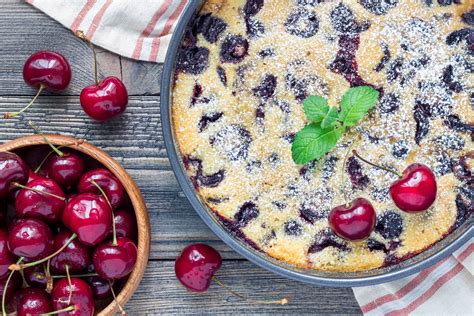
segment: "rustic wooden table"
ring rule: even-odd
[[[32,119],[46,133],[64,134],[86,139],[93,144],[105,150],[121,163],[138,183],[147,202],[152,228],[152,239],[150,260],[146,274],[138,290],[126,307],[130,315],[184,313],[196,313],[321,314],[360,314],[360,310],[350,288],[333,288],[312,286],[285,279],[264,270],[245,260],[220,241],[197,216],[180,189],[169,164],[163,140],[160,123],[159,101],[162,65],[131,61],[104,51],[99,50],[100,75],[120,75],[121,70],[130,95],[130,101],[126,113],[121,117],[106,124],[94,122],[87,118],[80,108],[78,95],[83,87],[93,83],[93,61],[91,52],[87,45],[59,24],[20,0],[0,0],[0,113],[21,109],[36,92],[26,85],[22,78],[23,63],[29,55],[38,50],[46,49],[58,51],[67,57],[72,66],[73,78],[69,88],[60,95],[44,94],[25,116],[7,121],[3,119],[0,125],[0,143],[33,133],[26,122]],[[212,285],[209,291],[202,294],[190,293],[181,286],[174,275],[174,260],[184,246],[196,242],[204,242],[218,249],[224,258],[223,266],[218,273],[219,278],[239,292],[257,299],[291,296],[291,304],[284,306],[258,306],[238,299],[216,285]]]

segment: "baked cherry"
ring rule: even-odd
[[[60,219],[65,206],[65,195],[59,186],[53,180],[39,177],[37,179],[33,180],[20,190],[16,198],[15,203],[16,214],[20,218],[36,218],[44,221],[48,223],[55,223]]]
[[[426,211],[435,201],[437,193],[437,182],[434,174],[428,166],[422,164],[416,163],[410,165],[405,169],[401,175],[395,171],[375,164],[363,158],[354,149],[353,154],[366,163],[375,167],[397,175],[400,178],[390,185],[390,196],[397,207],[406,212],[411,213]]]
[[[55,283],[51,294],[52,300],[53,310],[62,312],[57,314],[63,316],[69,315],[80,316],[93,316],[95,307],[93,295],[90,286],[84,281],[78,278],[72,277],[70,281],[66,278],[61,279]]]
[[[328,220],[331,228],[335,234],[342,238],[350,240],[361,240],[367,238],[374,229],[376,220],[376,213],[371,203],[367,200],[363,198],[358,198],[346,205],[340,205],[332,209],[329,214]]]
[[[15,294],[16,301],[16,311],[18,316],[40,315],[42,314],[51,312],[53,308],[51,302],[49,294],[44,291],[45,290],[34,288],[24,288]]]
[[[213,248],[204,244],[196,243],[198,244],[193,244],[185,248],[175,262],[175,273],[178,279],[184,286],[193,291],[201,292],[206,291],[209,287],[213,276],[217,270],[221,267],[222,259],[219,253]]]
[[[125,237],[131,240],[135,240],[137,233],[137,227],[135,215],[132,212],[122,209],[114,212],[115,225],[116,233],[117,237]],[[111,229],[109,232],[108,238],[113,236],[113,230]]]
[[[85,168],[85,164],[84,160],[80,154],[71,150],[66,149],[62,150],[63,155],[62,156],[54,154],[50,155],[46,161],[42,169],[47,177],[53,180],[66,191],[70,189],[77,184],[84,172]]]
[[[26,83],[37,90],[37,93],[30,103],[24,108],[18,112],[4,114],[5,118],[17,116],[22,113],[30,107],[43,90],[47,90],[51,92],[59,92],[67,88],[71,79],[71,69],[69,64],[65,57],[58,53],[50,51],[38,51],[30,56],[26,61],[23,68],[23,78]]]
[[[95,84],[86,87],[81,91],[80,98],[80,103],[85,113],[95,120],[102,121],[107,121],[119,115],[125,111],[128,103],[128,92],[123,82],[117,77],[110,76]]]
[[[57,234],[54,239],[54,250],[57,251],[67,243],[67,247],[60,252],[57,256],[52,257],[50,261],[51,271],[54,274],[66,274],[66,264],[68,267],[70,273],[78,273],[87,269],[91,262],[91,256],[89,248],[76,239],[68,243],[73,234],[69,231],[64,229]]]
[[[84,244],[88,246],[96,245],[106,238],[112,224],[112,210],[104,197],[91,193],[83,193],[72,198],[67,204],[64,210],[62,218],[65,226],[74,233],[76,233],[80,241]]]
[[[7,152],[0,152],[0,199],[7,197],[8,194],[16,188],[14,184],[17,183],[24,185],[27,181],[29,172],[28,168],[22,159],[17,155],[13,153]]]
[[[93,295],[96,300],[106,299],[112,297],[112,293],[111,284],[113,288],[115,284],[115,282],[114,281],[110,281],[97,276],[86,277],[86,282],[90,285]]]
[[[112,76],[107,77],[101,81],[98,80],[98,67],[95,49],[94,46],[81,30],[75,34],[89,43],[93,52],[94,62],[95,84],[86,87],[81,91],[80,98],[80,103],[85,113],[95,120],[102,121],[107,121],[119,115],[125,111],[128,103],[128,92],[123,82],[119,78]]]
[[[9,269],[8,268],[11,264],[15,263],[16,260],[12,253],[9,250],[7,245],[8,241],[8,236],[7,232],[1,229],[0,230],[0,280],[2,280],[8,277],[9,273]]]
[[[93,257],[93,262],[96,273],[101,277],[108,280],[116,280],[127,276],[134,268],[137,258],[137,247],[129,238],[119,237],[116,242],[111,241],[98,246],[94,252]]]
[[[98,168],[87,172],[82,176],[80,180],[77,188],[80,193],[90,193],[101,194],[100,189],[93,183],[95,182],[105,193],[114,210],[122,204],[125,196],[125,189],[121,183],[111,172],[106,169],[102,168]]]
[[[23,257],[29,261],[33,261],[33,259],[40,259],[45,257],[52,253],[53,249],[53,235],[51,229],[43,222],[37,219],[31,218],[19,219],[11,224],[9,229],[8,246],[10,252],[19,257]]]
[[[428,166],[416,163],[407,167],[403,172],[402,176],[390,186],[390,194],[396,206],[402,210],[409,213],[425,211],[434,203],[437,193],[437,185],[435,176]]]

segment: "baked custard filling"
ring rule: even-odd
[[[468,0],[398,0],[382,1],[366,0],[334,1],[306,0],[208,0],[188,29],[178,54],[172,100],[172,117],[176,141],[189,176],[202,200],[222,221],[229,231],[263,253],[288,263],[324,271],[361,271],[395,264],[425,250],[449,234],[472,216],[474,207],[474,5]],[[294,156],[294,143],[305,126],[318,123],[305,112],[305,102],[312,97],[325,99],[331,113],[341,121],[328,122],[330,128],[343,124],[342,113],[345,94],[363,87],[377,93],[374,103],[355,124],[347,127],[331,146],[316,142],[314,146],[323,146],[323,153],[303,164]],[[363,162],[353,152],[353,148],[366,160],[400,173],[412,164],[423,164],[433,173],[437,188],[434,203],[422,212],[406,212],[393,197],[390,188],[399,176]],[[360,198],[369,201],[375,213],[375,220],[368,236],[361,239],[344,237],[329,221],[331,209]]]

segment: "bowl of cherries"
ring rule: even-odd
[[[2,316],[15,311],[17,315],[112,315],[118,311],[125,313],[123,306],[133,294],[142,279],[149,257],[150,229],[148,216],[144,200],[136,184],[123,167],[102,150],[82,140],[58,135],[35,135],[16,139],[0,146],[0,289]]]

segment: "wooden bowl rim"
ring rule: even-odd
[[[133,206],[135,215],[137,222],[138,233],[137,256],[138,260],[125,285],[117,296],[117,300],[122,307],[127,303],[138,287],[143,276],[149,259],[151,231],[147,208],[143,197],[136,183],[123,167],[113,158],[104,151],[84,140],[77,139],[73,137],[60,135],[44,135],[53,145],[68,147],[83,153],[98,161],[113,173],[123,184]],[[42,135],[32,135],[30,136],[20,137],[0,145],[0,151],[12,151],[31,146],[48,144]],[[114,315],[119,309],[116,302],[112,301],[109,305],[99,312],[98,315],[103,316]]]

